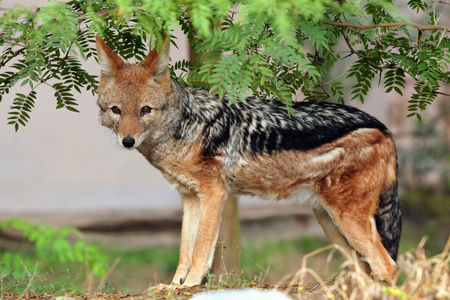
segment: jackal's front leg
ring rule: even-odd
[[[200,285],[204,277],[211,266],[214,254],[215,246],[217,241],[223,206],[226,196],[225,189],[216,187],[202,194],[200,198],[200,220],[192,256],[192,265],[186,278],[182,285],[189,286]]]
[[[195,242],[200,222],[200,199],[193,193],[190,194],[182,193],[183,214],[181,235],[179,259],[177,270],[171,284],[183,284],[192,265],[192,260]]]

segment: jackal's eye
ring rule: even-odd
[[[116,106],[112,106],[111,109],[114,114],[119,114],[120,116],[121,112],[120,108]]]
[[[142,116],[143,116],[151,112],[152,108],[148,106],[143,106],[145,107],[142,107],[140,114]]]

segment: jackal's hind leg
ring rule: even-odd
[[[344,255],[350,255],[352,250],[355,250],[358,258],[358,262],[361,268],[368,274],[370,274],[371,270],[369,265],[364,259],[361,254],[352,247],[336,226],[328,214],[323,208],[319,207],[315,207],[313,210],[315,216],[318,222],[323,229],[325,234],[330,241],[334,244],[338,245],[344,253]]]
[[[366,258],[374,274],[378,279],[383,280],[395,286],[397,280],[396,271],[396,265],[384,247],[375,225],[374,217],[368,213],[364,216],[348,212],[332,215],[330,216],[332,220],[351,246],[365,258]]]

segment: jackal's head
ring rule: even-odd
[[[168,65],[169,61],[168,48],[168,39],[164,37],[164,51],[160,52],[152,50],[143,62],[136,64],[129,64],[123,61],[116,53],[111,50],[101,38],[97,35],[97,48],[99,65],[101,70],[100,82],[98,90],[98,103],[100,107],[100,118],[103,125],[113,130],[117,133],[119,141],[124,147],[131,149],[139,147],[145,139],[156,140],[167,133],[168,122],[173,122],[175,103],[172,103],[173,93]]]

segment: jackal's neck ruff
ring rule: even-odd
[[[390,133],[385,126],[376,119],[358,109],[337,104],[300,102],[293,105],[294,113],[290,118],[282,102],[247,97],[245,102],[237,101],[230,107],[226,96],[222,99],[204,89],[193,87],[183,87],[170,77],[168,69],[168,46],[160,53],[152,50],[143,63],[132,65],[125,63],[98,37],[97,44],[101,74],[99,89],[100,120],[103,124],[116,132],[121,144],[130,149],[137,149],[180,191],[184,204],[193,199],[200,201],[202,212],[188,213],[192,217],[201,217],[200,223],[189,228],[199,233],[194,246],[207,240],[208,250],[202,248],[198,255],[207,261],[217,235],[217,224],[210,220],[203,225],[203,214],[212,214],[211,205],[216,205],[220,212],[227,194],[249,194],[267,198],[304,198],[303,202],[310,204],[328,237],[345,248],[352,248],[365,257],[379,278],[391,281],[395,278],[395,264],[401,227],[401,215],[397,187],[397,167],[395,146]],[[180,258],[176,282],[184,281],[187,273],[186,284],[197,284],[207,270],[206,262],[193,262],[194,245],[186,246],[187,233],[182,233],[182,249],[188,249]]]

